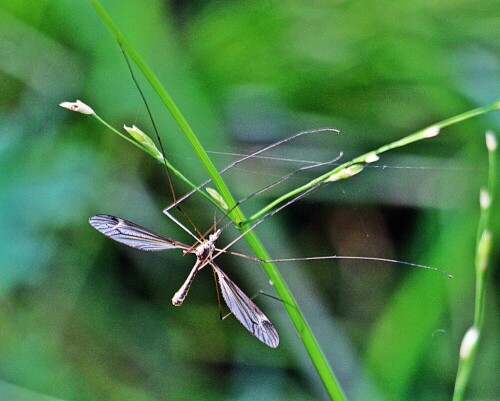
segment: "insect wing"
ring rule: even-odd
[[[148,251],[157,251],[176,248],[183,249],[189,249],[189,246],[162,236],[122,218],[103,214],[94,216],[89,219],[89,223],[98,231],[110,238],[116,241],[137,249]]]
[[[279,343],[279,336],[277,331],[274,326],[260,309],[254,303],[254,302],[238,288],[219,267],[212,262],[211,264],[215,271],[218,277],[219,283],[223,297],[228,307],[233,314],[247,330],[265,344],[272,348],[276,348]]]

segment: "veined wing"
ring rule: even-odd
[[[276,348],[279,343],[279,336],[277,331],[274,326],[265,315],[245,293],[233,282],[227,276],[215,263],[209,262],[216,272],[223,297],[229,309],[240,322],[249,332],[271,348]]]
[[[101,214],[93,216],[89,219],[89,223],[97,230],[103,234],[116,241],[137,249],[148,251],[155,251],[178,248],[179,249],[189,249],[189,246],[162,236],[151,231],[136,224],[121,218],[110,215]]]

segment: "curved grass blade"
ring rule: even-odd
[[[180,127],[207,171],[218,191],[231,209],[236,203],[229,189],[219,174],[182,114],[162,85],[134,48],[124,37],[98,0],[89,0],[91,4],[117,40],[121,43],[131,58],[151,84]],[[296,329],[331,399],[338,401],[344,401],[345,397],[337,379],[305,318],[302,314],[294,297],[277,268],[272,264],[261,264],[269,278],[273,283],[277,294],[283,302],[284,307]],[[245,236],[246,240],[256,257],[266,260],[272,259],[255,233],[251,231]],[[231,217],[235,224],[240,225],[241,232],[245,231],[248,225],[242,223],[247,219],[237,206],[231,213]]]

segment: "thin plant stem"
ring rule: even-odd
[[[379,159],[379,155],[388,151],[401,147],[406,146],[412,143],[438,135],[441,129],[483,114],[500,109],[500,100],[489,105],[474,109],[439,122],[403,138],[383,146],[373,151],[368,152],[340,165],[334,169],[287,193],[281,196],[251,216],[245,223],[251,221],[256,220],[279,204],[296,195],[318,184],[335,181],[336,175],[354,165],[358,165],[362,166]],[[347,176],[341,178],[349,178]]]
[[[90,116],[103,125],[114,133],[135,146],[147,153],[161,164],[166,164],[167,168],[175,174],[175,175],[189,186],[191,187],[193,192],[198,192],[207,199],[220,209],[220,207],[215,200],[193,183],[167,160],[161,153],[155,153],[149,148],[143,145],[130,137],[129,137],[116,129],[95,113]]]
[[[472,325],[465,334],[460,347],[459,359],[453,397],[453,401],[462,401],[469,381],[477,351],[478,345],[482,332],[484,320],[486,282],[492,245],[492,236],[490,228],[490,222],[491,208],[496,185],[497,155],[497,142],[493,132],[486,132],[486,141],[489,157],[488,186],[481,190],[480,199],[481,212],[478,227],[476,247],[475,269],[476,271],[475,302],[474,321]]]
[[[121,33],[98,0],[89,0],[91,4],[119,43],[149,82],[174,118],[208,173],[218,191],[230,209],[233,208],[230,214],[231,219],[235,222],[241,231],[246,231],[247,224],[240,224],[247,219],[238,207],[234,207],[236,203],[231,193],[189,125],[174,102],[155,75],[142,59],[134,48]],[[346,400],[343,392],[316,339],[289,289],[279,272],[273,264],[262,264],[263,268],[271,281],[298,333],[331,399],[337,401]],[[244,237],[257,257],[266,260],[271,259],[255,232],[251,231]]]

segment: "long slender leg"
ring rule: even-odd
[[[191,271],[183,284],[180,288],[174,295],[172,299],[172,304],[175,306],[181,306],[187,294],[196,274],[204,265],[198,260],[197,260]]]
[[[218,307],[220,318],[220,320],[223,320],[225,317],[222,316],[222,308],[220,298],[220,294],[216,271],[213,269],[212,268],[214,278],[216,291]]]

